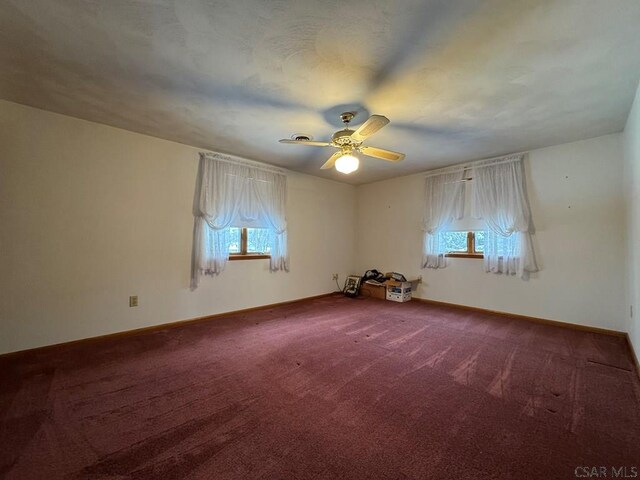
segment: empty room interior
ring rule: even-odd
[[[179,0],[2,0],[0,8],[0,479],[509,479],[640,478],[640,2],[636,0]]]

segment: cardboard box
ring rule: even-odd
[[[412,282],[399,282],[390,280],[384,283],[387,285],[386,294],[386,299],[391,301],[400,302],[406,302],[411,300],[412,290]]]
[[[366,282],[361,284],[360,294],[366,297],[376,298],[381,299],[386,299],[386,285],[377,285],[367,284]]]
[[[381,284],[371,284],[364,282],[361,285],[360,293],[364,296],[374,298],[384,299],[399,302],[405,302],[411,300],[411,293],[414,289],[413,284],[417,285],[420,281],[420,279],[416,279],[404,282],[400,282],[393,280],[387,280]]]

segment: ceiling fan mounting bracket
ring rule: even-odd
[[[357,114],[354,112],[343,112],[341,115],[341,119],[343,123],[345,123],[348,127],[348,125],[355,116]]]

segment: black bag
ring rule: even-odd
[[[371,270],[367,270],[363,276],[362,278],[362,282],[366,282],[368,280],[374,280],[381,283],[385,281],[386,279],[385,275],[377,270],[373,269]]]

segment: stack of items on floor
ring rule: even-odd
[[[383,274],[376,270],[368,270],[362,278],[361,289],[361,293],[366,296],[367,295],[373,298],[378,298],[398,302],[406,302],[411,300],[412,292],[412,284],[418,280],[412,281],[408,281],[402,274],[391,272]]]

